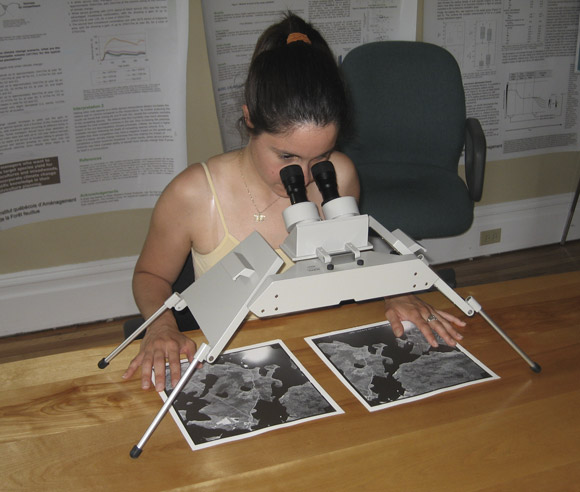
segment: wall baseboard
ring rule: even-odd
[[[132,297],[131,282],[136,256],[4,275],[0,275],[0,336],[5,336],[104,320],[137,314],[138,310]],[[435,264],[511,251],[560,242],[573,197],[572,193],[534,199],[477,207],[474,222],[470,230],[461,236],[421,241],[427,250],[427,257],[430,263]],[[501,228],[501,242],[480,246],[480,232]],[[568,236],[568,240],[580,239],[580,210],[575,214]]]
[[[420,242],[427,250],[426,257],[431,264],[436,264],[524,249],[539,246],[560,243],[573,199],[573,193],[569,193],[519,201],[476,207],[474,221],[471,228],[465,233],[456,237],[425,240]],[[501,241],[492,244],[480,245],[480,232],[501,229]],[[580,239],[580,210],[576,210],[567,237],[568,241]]]
[[[137,257],[126,257],[114,259],[10,274],[0,276],[0,336],[4,336],[32,332],[132,315],[139,312],[133,298],[131,284],[132,276]]]

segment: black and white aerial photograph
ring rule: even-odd
[[[374,411],[398,404],[405,403],[469,385],[498,378],[499,377],[460,346],[450,347],[437,335],[438,348],[431,347],[416,326],[410,323],[404,323],[406,333],[400,339],[395,336],[389,323],[381,322],[307,338],[306,341],[328,366],[369,411]]]
[[[224,352],[213,364],[205,363],[193,373],[192,377],[174,403],[171,413],[181,431],[193,450],[230,441],[248,437],[284,426],[293,425],[328,416],[343,414],[342,410],[318,384],[283,343],[277,340],[262,344]],[[159,395],[165,401],[171,390],[168,367],[166,373],[166,390]],[[182,374],[187,367],[188,361],[183,361]]]

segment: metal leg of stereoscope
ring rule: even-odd
[[[167,309],[181,310],[189,307],[208,342],[200,345],[191,363],[139,442],[131,451],[130,456],[137,459],[148,440],[198,366],[205,361],[213,363],[226,346],[250,311],[259,317],[269,317],[335,305],[347,300],[360,301],[423,291],[435,287],[469,317],[477,313],[521,356],[534,372],[541,372],[541,367],[529,357],[510,338],[483,310],[480,304],[472,297],[463,299],[430,268],[422,253],[424,249],[401,231],[389,231],[371,216],[360,215],[354,197],[338,197],[334,167],[327,160],[312,167],[312,173],[324,199],[322,207],[325,219],[321,219],[316,205],[307,201],[302,171],[299,166],[289,166],[280,173],[292,204],[282,213],[289,235],[280,248],[295,262],[285,273],[276,274],[284,262],[258,232],[253,233],[212,268],[180,294],[174,293],[155,314],[97,365],[102,369]],[[370,229],[382,240],[383,248],[375,247],[369,239]]]
[[[133,459],[139,457],[144,446],[168,411],[175,400],[201,363],[206,362],[213,363],[228,343],[249,312],[248,301],[254,295],[265,279],[275,274],[283,264],[282,260],[258,232],[254,232],[215,266],[181,293],[175,293],[127,339],[98,363],[98,367],[103,369],[144,330],[168,309],[174,308],[178,311],[188,307],[194,315],[208,342],[200,345],[188,367],[137,445],[132,448],[130,455]],[[155,376],[165,378],[164,374]]]

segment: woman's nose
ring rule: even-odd
[[[304,177],[305,183],[307,185],[314,180],[311,172],[311,166],[306,164],[301,164],[300,166],[302,169]]]

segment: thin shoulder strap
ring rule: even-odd
[[[220,219],[221,220],[225,235],[228,235],[229,233],[222,210],[220,202],[216,192],[212,178],[206,163],[202,162],[201,164],[204,170],[213,196],[215,201]]]

